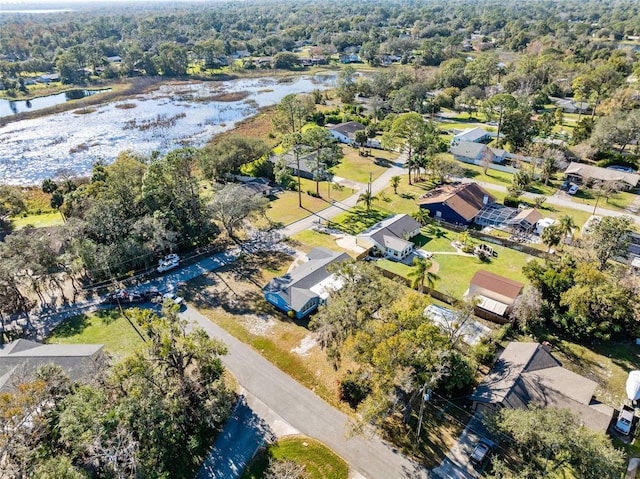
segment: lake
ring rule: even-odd
[[[8,116],[19,113],[37,110],[54,106],[72,100],[80,99],[92,95],[111,90],[72,90],[62,93],[40,97],[29,100],[10,100],[0,99],[0,117]]]
[[[98,159],[110,164],[123,150],[132,150],[147,156],[156,150],[162,154],[183,146],[202,146],[215,135],[233,128],[236,123],[256,114],[260,108],[277,104],[288,93],[310,93],[315,89],[324,90],[335,85],[336,75],[327,74],[279,79],[273,77],[244,79],[221,82],[178,82],[165,84],[155,91],[124,100],[11,123],[0,128],[0,182],[18,185],[38,185],[44,179],[54,177],[58,174],[87,175]]]

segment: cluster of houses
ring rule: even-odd
[[[513,342],[508,344],[487,375],[471,395],[472,410],[481,414],[496,412],[504,408],[551,407],[570,410],[577,414],[586,427],[598,432],[605,432],[609,429],[614,413],[614,408],[595,400],[597,383],[565,368],[551,353],[550,345],[527,342]],[[339,278],[326,269],[330,265],[351,259],[348,255],[323,248],[316,248],[310,252],[308,261],[284,276],[273,279],[263,289],[266,300],[297,318],[302,318],[312,312],[327,301],[331,292],[342,287]],[[465,295],[476,300],[478,308],[504,317],[524,288],[523,284],[484,270],[479,270],[472,279]],[[406,215],[396,215],[385,220],[361,235],[358,239],[368,244],[386,249],[393,255],[403,256],[407,250],[408,238],[414,233],[413,226]],[[425,310],[425,315],[430,317],[443,328],[451,312],[445,308],[434,306]],[[469,325],[475,332],[465,331],[465,341],[486,333],[483,326],[475,321]]]
[[[341,285],[327,267],[332,264],[352,259],[347,255],[323,248],[317,248],[308,253],[308,261],[282,276],[273,279],[263,289],[265,299],[281,310],[296,317],[301,318],[311,313],[326,302],[332,290],[339,289]],[[374,251],[379,255],[394,261],[406,261],[416,256],[415,246],[411,239],[420,234],[421,224],[407,214],[399,214],[388,217],[356,236],[356,244],[368,251]],[[485,316],[503,322],[524,286],[523,284],[481,269],[474,276],[465,295],[477,301],[477,309],[484,311]]]

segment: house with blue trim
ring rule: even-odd
[[[333,251],[326,248],[316,248],[308,253],[308,261],[297,267],[285,275],[273,279],[261,289],[267,301],[286,313],[292,312],[297,319],[301,319],[317,309],[320,305],[325,303],[331,291],[341,287],[341,283],[335,274],[328,272],[327,267],[332,264],[351,260],[350,256],[345,253]]]
[[[446,185],[433,189],[421,197],[418,203],[420,208],[428,209],[430,217],[450,223],[464,225],[470,225],[483,208],[491,204],[495,203],[496,199],[476,182],[454,185]]]

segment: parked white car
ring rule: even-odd
[[[167,299],[172,301],[176,304],[181,305],[183,302],[183,298],[178,296],[173,293],[165,293],[163,296],[163,300],[167,300]]]
[[[159,260],[158,267],[158,272],[163,272],[168,271],[178,266],[180,262],[180,257],[176,254],[170,254]]]
[[[579,191],[579,187],[576,185],[571,185],[568,190],[568,194],[573,195],[574,195]]]
[[[168,271],[178,266],[180,264],[177,262],[161,262],[158,267],[157,271],[161,273],[164,272]]]

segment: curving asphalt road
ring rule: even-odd
[[[222,358],[224,364],[244,388],[244,399],[236,409],[234,417],[215,446],[209,459],[198,474],[198,479],[238,477],[246,462],[264,440],[274,437],[280,420],[280,427],[290,426],[294,430],[321,441],[346,460],[353,471],[363,477],[370,479],[430,478],[429,471],[400,453],[375,435],[370,437],[358,436],[347,438],[349,418],[266,360],[261,355],[214,324],[193,308],[187,308],[180,316],[204,328],[210,335],[223,341],[228,346],[228,354]],[[265,407],[261,410],[255,405],[257,397]]]

